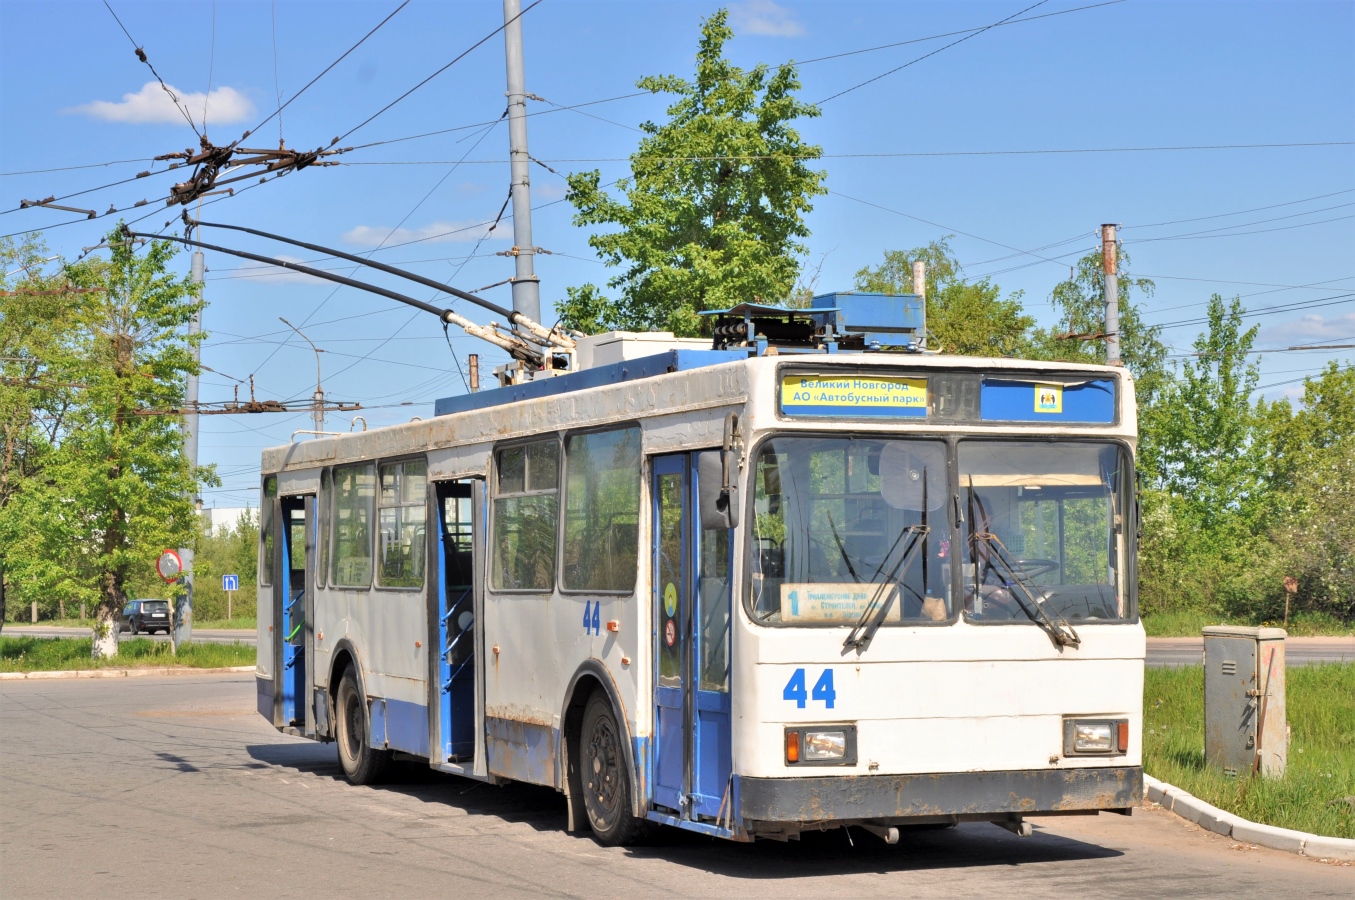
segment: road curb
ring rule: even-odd
[[[114,668],[89,670],[66,670],[0,673],[0,680],[39,680],[52,679],[141,677],[255,672],[257,666],[244,666],[208,668],[173,667]]]
[[[1216,808],[1183,790],[1144,774],[1145,797],[1182,818],[1210,831],[1235,840],[1315,858],[1348,861],[1355,861],[1355,840],[1324,836],[1252,822]]]

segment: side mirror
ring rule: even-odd
[[[740,505],[738,501],[737,476],[739,465],[737,446],[738,440],[737,430],[738,418],[736,414],[730,413],[726,418],[723,449],[719,451],[708,451],[698,454],[697,469],[701,527],[707,530],[731,529],[738,526]]]

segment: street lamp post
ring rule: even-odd
[[[317,373],[317,379],[316,388],[313,394],[313,419],[316,431],[321,433],[324,429],[324,393],[322,388],[320,358],[319,354],[323,351],[315,346],[309,338],[295,326],[283,317],[278,317],[281,321],[303,338],[312,348],[316,355]]]

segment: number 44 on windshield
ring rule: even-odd
[[[796,702],[797,708],[804,709],[809,699],[823,702],[828,710],[834,708],[836,693],[834,688],[833,669],[827,668],[822,671],[811,692],[807,691],[806,669],[797,667],[783,690],[783,699]]]

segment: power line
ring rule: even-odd
[[[998,27],[1013,25],[1121,3],[1126,0],[1107,0],[1109,1],[1023,18],[1006,20],[986,26],[981,26],[896,42],[799,61],[791,61],[782,64],[800,66],[903,46],[965,34],[976,33]]]
[[[1355,214],[1321,220],[1273,228],[1220,234],[1208,233],[1195,233],[1183,235],[1139,239],[1122,242],[1126,244],[1138,244],[1150,242],[1177,240],[1195,240],[1221,238],[1259,234],[1307,227],[1355,218]]]
[[[769,154],[646,157],[645,162],[688,162],[719,161],[723,162],[786,161],[829,159],[896,159],[942,157],[1056,155],[1145,152],[1171,152],[1347,146],[1355,145],[1355,141],[1277,143],[1110,147],[1106,148],[1044,148],[1024,150],[935,151],[860,153]],[[562,165],[632,162],[632,157],[541,158],[540,162]],[[382,161],[345,161],[338,164],[349,166],[445,165],[448,160]],[[499,159],[465,160],[466,165],[504,165],[507,161]]]
[[[1120,225],[1121,231],[1136,228],[1148,228],[1179,224],[1244,214],[1272,209],[1309,202],[1334,196],[1355,192],[1355,188],[1352,188],[1297,200],[1260,207],[1213,215],[1154,223],[1137,225]]]
[[[240,140],[243,140],[263,126],[276,115],[280,115],[283,110],[350,54],[360,46],[408,4],[409,0],[405,0],[400,5],[339,57],[316,76],[301,89],[256,126],[243,134]],[[335,139],[335,144],[341,139]]]
[[[35,170],[16,171],[0,173],[0,177],[6,177],[39,174],[44,174],[92,168],[97,168],[123,164],[153,162],[154,158],[137,158],[131,159],[116,160],[102,163],[77,165]]]
[[[1063,266],[1064,264],[1056,259],[1041,256],[1037,253],[1025,250],[925,219],[866,200],[841,193],[830,189],[827,193],[906,218],[923,223],[942,230],[959,234],[1016,252],[1018,254],[1032,256],[1041,261],[1053,263]]]
[[[1307,309],[1324,307],[1349,302],[1351,297],[1355,297],[1355,292],[1350,292],[1313,301],[1300,301],[1293,303],[1279,305],[1241,313],[1239,318],[1250,318],[1258,316],[1284,313]],[[1169,328],[1209,323],[1209,318],[1206,316],[1172,322],[1159,323],[1154,327]]]
[[[1007,23],[1021,15],[1044,4],[1047,0],[1039,0],[1035,4],[990,25],[983,27],[952,42],[899,66],[843,90],[819,101],[814,105],[819,106],[918,63],[979,35],[995,27]]]
[[[181,112],[190,127],[198,137],[202,137],[193,121],[191,116],[174,92],[168,87],[150,62],[141,45],[136,42],[111,6],[107,0],[103,0],[105,6],[133,45],[137,57],[150,69],[164,91],[171,99],[176,109]]]
[[[535,0],[511,19],[506,21],[442,67],[357,125],[335,139],[332,143],[338,143],[366,125],[403,100],[502,31],[512,22],[517,20],[543,1]]]

